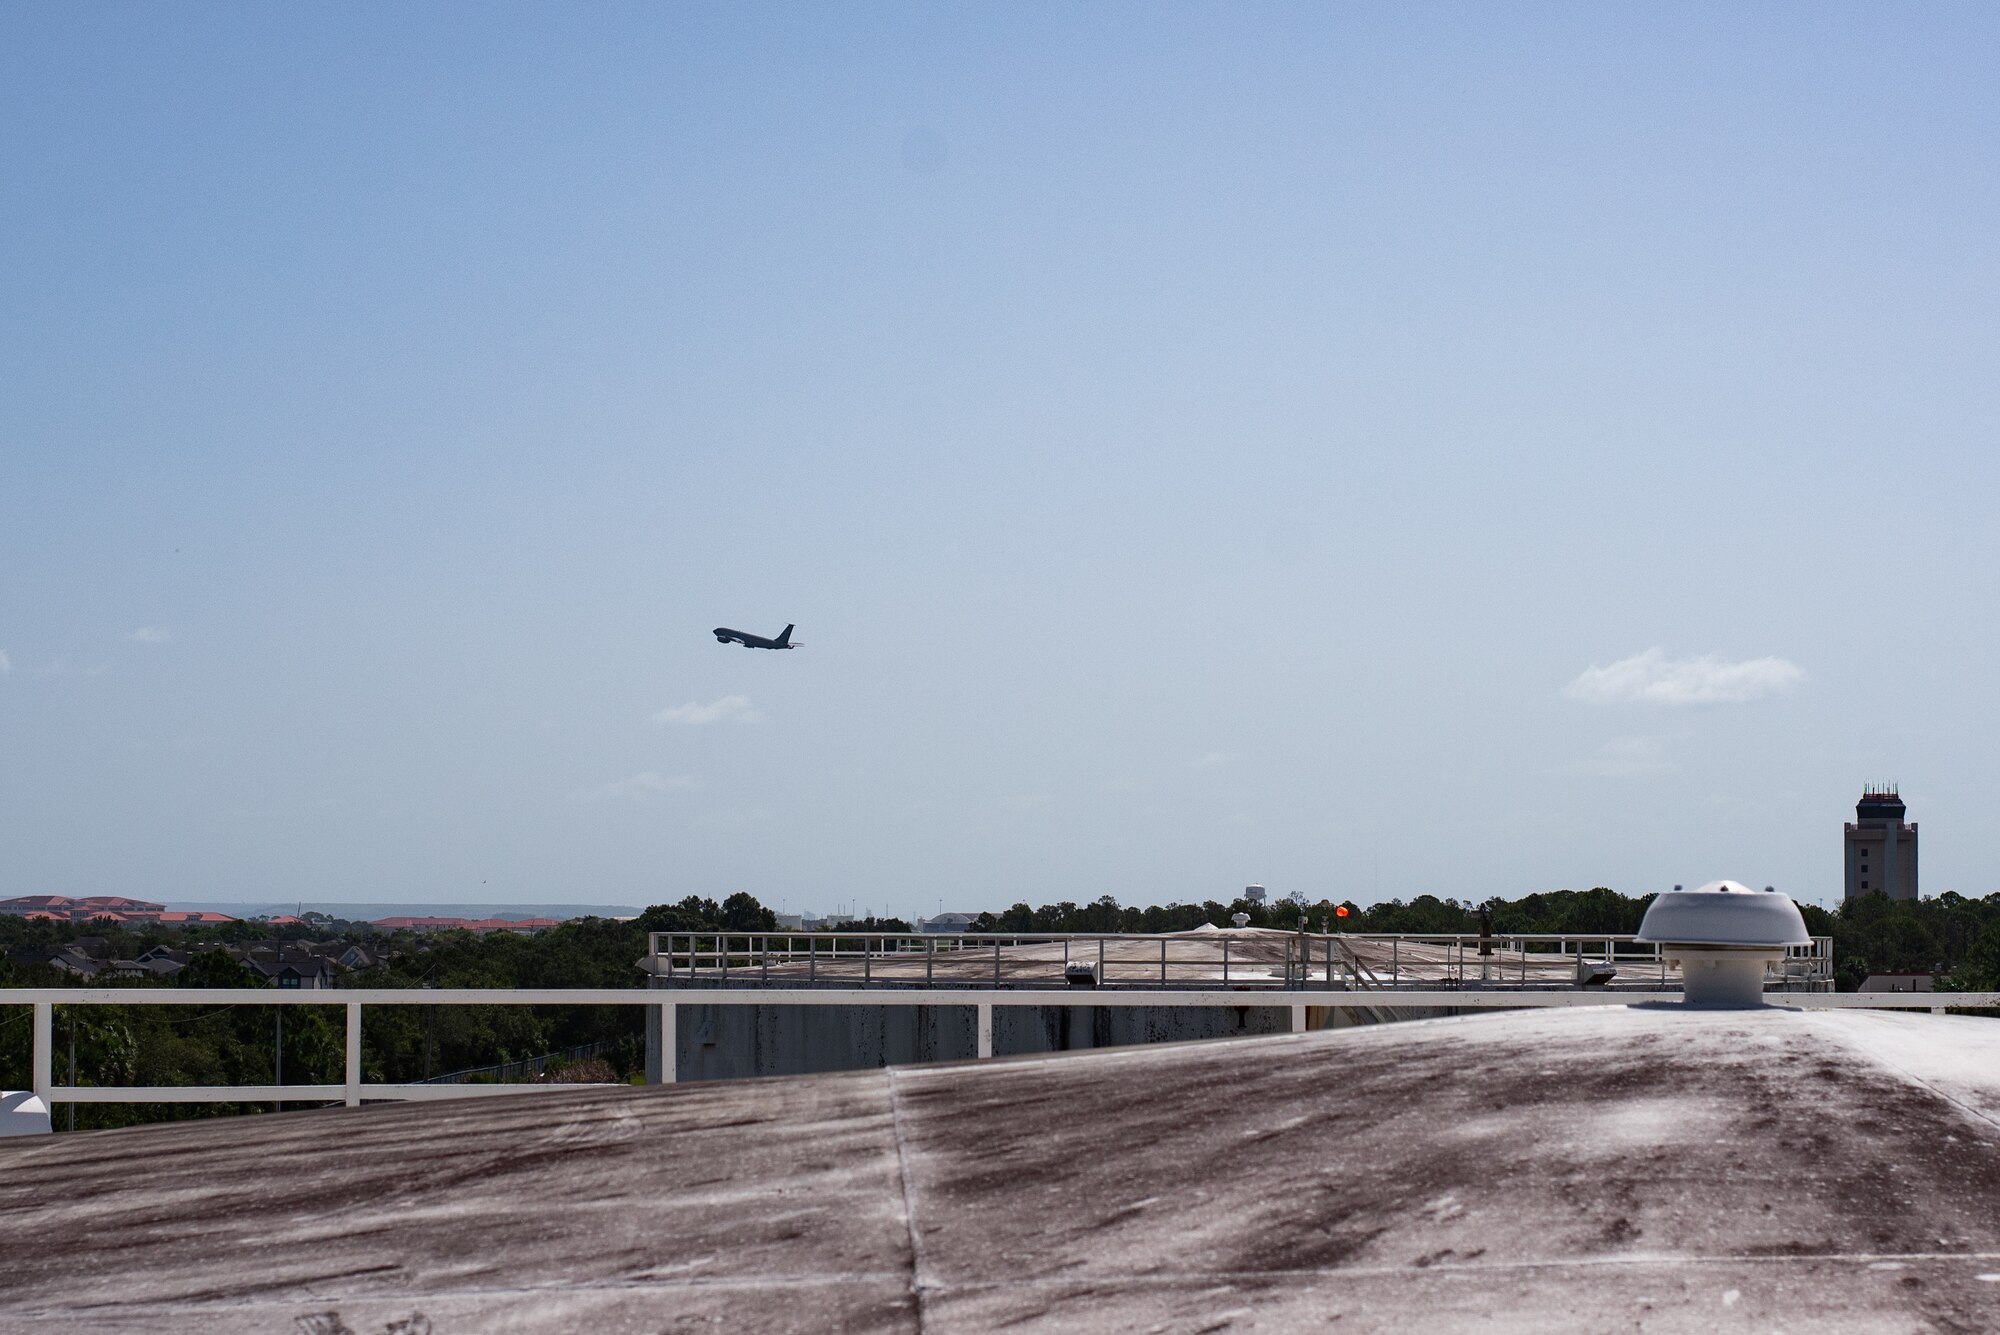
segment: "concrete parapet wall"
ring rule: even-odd
[[[679,1000],[675,1022],[678,1080],[690,1081],[872,1069],[887,1065],[973,1059],[977,1056],[976,1009],[969,1006],[908,1006],[715,1005]],[[1282,1033],[1292,1026],[1289,1007],[1176,1007],[1008,1006],[996,995],[993,1016],[994,1056],[1028,1055],[1156,1043]],[[1328,1028],[1347,1022],[1329,1012]]]

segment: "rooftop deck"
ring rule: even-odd
[[[652,932],[642,966],[664,986],[1043,988],[1078,984],[1109,988],[1342,989],[1547,988],[1587,984],[1622,991],[1679,991],[1679,970],[1653,945],[1613,934],[1417,935],[1371,936],[1209,927],[1174,934],[989,934]],[[1784,990],[1832,991],[1833,965],[1830,938],[1815,938],[1812,946],[1795,948],[1768,985]]]

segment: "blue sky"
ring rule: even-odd
[[[2000,13],[1987,6],[1220,6],[12,7],[0,31],[0,893],[120,893],[168,898],[641,902],[746,889],[775,904],[915,913],[1113,894],[1126,903],[1225,896],[1251,880],[1314,898],[1508,894],[1604,883],[1635,892],[1729,876],[1826,902],[1839,894],[1839,826],[1865,781],[1897,779],[1923,831],[1924,889],[1998,890],[1993,526]],[[791,621],[804,649],[772,655],[715,644],[715,624],[773,633]]]

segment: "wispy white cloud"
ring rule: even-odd
[[[723,722],[753,723],[762,720],[748,697],[741,695],[728,695],[706,704],[693,702],[663,709],[651,717],[654,722],[670,724],[701,725]]]
[[[141,643],[161,643],[169,641],[172,637],[170,630],[164,627],[150,626],[136,629],[132,631],[129,637],[133,641]]]
[[[1713,654],[1671,660],[1660,647],[1655,647],[1605,666],[1590,666],[1564,689],[1569,698],[1593,704],[1637,703],[1670,706],[1741,703],[1791,690],[1807,678],[1799,666],[1776,656],[1734,662]]]
[[[1228,766],[1235,762],[1236,757],[1231,754],[1216,752],[1209,752],[1190,763],[1192,768],[1211,768]]]
[[[626,778],[608,783],[594,789],[580,790],[571,794],[571,801],[583,803],[618,801],[638,802],[669,792],[690,791],[700,787],[699,779],[683,775],[665,776],[653,771],[644,771]]]

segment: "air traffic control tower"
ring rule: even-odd
[[[1894,785],[1884,788],[1867,787],[1856,807],[1856,821],[1844,824],[1844,870],[1845,900],[1851,900],[1879,892],[1893,900],[1918,899],[1918,826],[1904,821],[1906,809]]]

